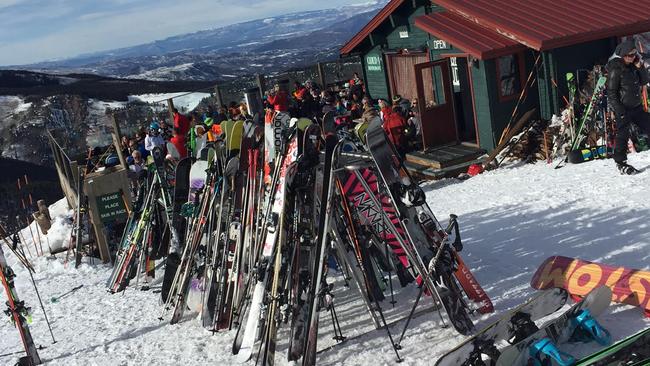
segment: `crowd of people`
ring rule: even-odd
[[[259,124],[272,122],[275,112],[285,112],[296,118],[310,118],[320,123],[326,113],[331,112],[334,116],[336,128],[351,128],[360,123],[367,123],[378,117],[382,120],[384,131],[401,154],[418,147],[421,124],[418,116],[417,99],[410,101],[397,95],[390,100],[373,100],[368,96],[363,82],[355,72],[348,82],[338,87],[322,88],[311,80],[301,83],[296,81],[290,92],[286,82],[275,84],[272,90],[264,93],[264,116],[251,116],[245,103],[231,102],[228,106],[211,107],[184,115],[174,108],[172,121],[168,122],[161,118],[153,119],[147,127],[141,126],[132,136],[123,136],[121,143],[122,153],[127,162],[132,177],[136,182],[145,170],[147,160],[155,147],[161,147],[166,153],[166,161],[174,162],[191,155],[197,157],[203,146],[222,137],[221,122],[228,120],[241,120]],[[103,154],[92,152],[91,157],[102,156],[106,159],[94,159],[93,165],[113,166],[120,164],[116,153]]]
[[[369,123],[374,117],[380,117],[388,137],[402,154],[419,147],[421,131],[421,122],[419,116],[417,99],[407,100],[396,94],[391,101],[383,99],[373,100],[368,96],[363,82],[355,72],[351,79],[338,90],[332,88],[322,89],[313,81],[308,80],[303,84],[296,81],[290,94],[280,84],[276,84],[273,90],[266,93],[266,100],[267,106],[265,118],[266,123],[270,123],[276,111],[290,113],[292,117],[302,117],[321,121],[324,115],[329,112],[334,112],[337,128],[344,128],[349,127],[356,123]]]

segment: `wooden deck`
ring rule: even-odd
[[[424,152],[415,152],[407,154],[405,164],[412,174],[422,179],[428,179],[430,180],[456,176],[461,173],[467,171],[467,168],[472,164],[481,162],[479,158],[485,155],[486,151],[474,146],[461,144],[438,147],[434,149],[430,149]]]
[[[406,155],[406,160],[410,162],[436,169],[442,169],[474,160],[486,153],[485,150],[470,145],[460,144],[449,145],[427,150],[423,152],[413,152]]]

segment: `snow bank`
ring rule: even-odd
[[[0,96],[0,105],[4,104],[8,106],[13,110],[12,113],[15,114],[27,111],[32,106],[32,102],[26,103],[21,97],[15,96]]]
[[[55,253],[61,249],[68,247],[72,228],[72,222],[73,210],[69,209],[67,204],[67,200],[63,198],[53,204],[49,207],[52,225],[46,235],[42,232],[36,221],[32,221],[30,225],[21,230],[19,236],[27,255],[36,256],[37,251],[40,255],[42,249],[45,256],[50,255],[50,249]]]
[[[428,202],[444,224],[449,213],[458,214],[465,248],[461,254],[493,301],[497,312],[474,319],[478,329],[484,327],[506,310],[524,301],[535,292],[529,285],[532,274],[548,255],[566,255],[639,269],[650,269],[650,171],[634,176],[620,176],[610,159],[553,169],[554,164],[509,165],[464,181],[453,179],[424,184]],[[34,310],[34,321],[31,326],[36,343],[48,346],[39,353],[51,365],[118,365],[235,364],[230,353],[234,332],[212,334],[201,327],[194,314],[188,314],[179,324],[173,325],[158,320],[162,310],[158,294],[162,273],[158,272],[152,291],[143,292],[132,289],[116,295],[107,294],[105,285],[112,268],[98,264],[83,264],[79,270],[63,266],[62,257],[52,261],[42,257],[35,260],[37,271],[35,277],[58,341],[53,347],[33,289],[24,270],[16,266],[18,292]],[[337,312],[347,342],[322,352],[317,357],[318,365],[395,365],[395,357],[383,330],[374,330],[354,288],[345,289],[340,275],[334,275]],[[415,318],[406,334],[400,353],[405,360],[404,365],[430,365],[441,355],[464,339],[451,329],[439,327],[437,314],[429,312]],[[638,308],[613,304],[599,319],[616,341],[650,325]],[[413,286],[402,290],[395,283],[397,305],[393,308],[387,303],[382,305],[390,322],[406,315],[415,296]],[[70,229],[65,219],[71,213],[60,201],[52,207],[52,214],[58,216],[50,233],[51,244],[64,243]],[[21,350],[18,334],[8,322],[0,322],[0,354]],[[334,344],[329,314],[322,311],[318,348],[323,350]],[[278,333],[277,365],[286,365],[287,327],[283,325]],[[640,168],[650,167],[650,152],[630,155],[629,162]],[[579,357],[598,349],[594,343],[563,348]],[[402,320],[390,328],[394,336],[399,334],[404,324]],[[431,308],[431,299],[425,298],[419,306],[418,311]],[[53,303],[52,299],[80,286],[77,291]],[[1,363],[14,364],[16,356],[2,358]]]
[[[160,104],[166,106],[166,100],[172,97],[175,107],[180,110],[191,111],[196,108],[202,99],[210,96],[210,93],[189,93],[181,92],[179,93],[170,93],[148,94],[128,96],[128,102],[135,101]]]

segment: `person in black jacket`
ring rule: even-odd
[[[607,90],[607,96],[610,107],[615,113],[617,130],[615,140],[614,159],[621,174],[634,174],[639,171],[627,163],[627,154],[630,124],[635,123],[645,134],[650,134],[650,115],[643,110],[640,88],[650,81],[650,77],[638,53],[633,39],[628,39],[617,46],[615,55],[607,64],[608,75]]]

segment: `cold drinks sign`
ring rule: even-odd
[[[122,197],[120,192],[116,192],[97,197],[98,210],[101,221],[105,224],[118,221],[124,221],[127,215],[127,211]]]
[[[367,56],[366,57],[366,63],[367,71],[372,72],[381,72],[382,70],[381,57],[376,55],[369,55]]]

